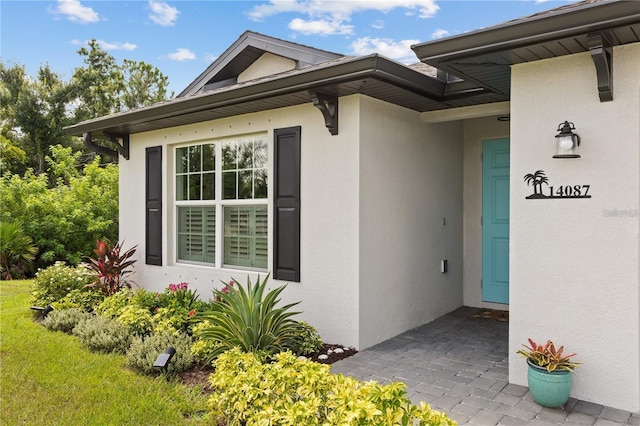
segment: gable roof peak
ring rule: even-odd
[[[315,48],[265,35],[254,31],[247,30],[228,48],[202,73],[176,97],[182,97],[192,95],[207,90],[235,84],[239,75],[265,53],[269,53],[295,61],[297,69],[343,57],[344,55]]]

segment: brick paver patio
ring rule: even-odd
[[[526,387],[508,383],[508,323],[469,317],[478,309],[463,307],[434,321],[402,334],[332,365],[332,372],[353,376],[361,380],[375,380],[380,382],[401,381],[407,385],[409,395],[413,402],[425,401],[435,409],[445,412],[460,424],[493,425],[640,425],[640,413],[632,413],[571,398],[563,408],[554,409],[544,408],[534,402]]]

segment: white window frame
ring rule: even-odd
[[[271,214],[269,210],[269,191],[270,179],[269,174],[268,135],[267,131],[259,133],[197,141],[179,144],[172,147],[172,186],[173,190],[172,205],[174,218],[173,241],[173,253],[176,265],[194,265],[217,269],[227,269],[262,272],[266,272],[268,268],[268,259],[266,268],[257,268],[234,265],[224,264],[224,208],[234,206],[265,206],[267,213],[267,223],[270,224]],[[256,138],[262,138],[267,147],[267,163],[266,167],[267,177],[267,194],[266,198],[248,199],[222,199],[223,193],[223,180],[222,147],[225,142],[240,141]],[[209,144],[215,144],[215,200],[177,200],[177,189],[176,178],[177,174],[176,151],[180,148]],[[185,260],[179,258],[179,240],[178,236],[179,224],[179,215],[178,211],[180,207],[201,207],[204,206],[215,206],[215,264],[204,262]],[[267,235],[267,248],[268,252],[267,259],[270,258],[271,247],[269,235]]]

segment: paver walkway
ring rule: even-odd
[[[632,413],[571,398],[563,408],[554,409],[544,408],[535,403],[526,387],[508,383],[508,323],[469,317],[478,309],[463,307],[434,321],[402,334],[332,365],[331,372],[354,376],[361,380],[375,380],[380,382],[401,381],[407,385],[408,393],[413,402],[425,401],[435,409],[445,412],[460,424],[499,425],[640,425],[640,413]]]

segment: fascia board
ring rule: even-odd
[[[329,66],[296,73],[285,77],[203,94],[175,99],[164,103],[85,121],[65,128],[66,134],[78,136],[88,132],[98,132],[114,127],[130,124],[138,124],[231,105],[238,104],[335,85],[361,79],[374,78],[428,96],[435,97],[442,96],[445,84],[433,78],[376,54],[356,58]]]

